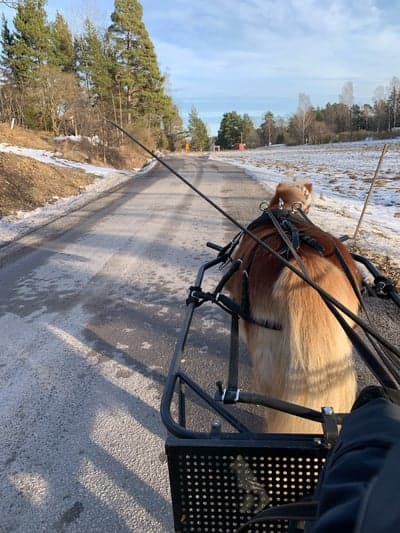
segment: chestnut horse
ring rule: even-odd
[[[322,406],[332,406],[337,413],[348,412],[353,404],[356,392],[356,379],[352,358],[352,346],[346,334],[317,291],[288,268],[277,258],[257,244],[252,238],[244,234],[237,247],[233,258],[242,258],[241,268],[228,280],[226,287],[235,301],[239,303],[243,298],[245,278],[246,298],[251,317],[258,322],[279,323],[281,330],[268,329],[250,320],[241,320],[241,333],[247,344],[252,361],[255,385],[258,392],[320,411]],[[359,301],[350,281],[350,277],[359,286],[361,282],[360,274],[350,254],[341,241],[311,223],[295,212],[275,208],[290,203],[304,205],[304,189],[296,185],[289,186],[280,184],[270,204],[277,218],[286,218],[289,222],[286,231],[290,236],[308,275],[311,279],[355,314],[359,308]],[[321,424],[267,408],[266,413],[267,431],[277,433],[321,433]],[[283,254],[296,268],[300,269],[295,259],[266,212],[249,226],[249,230],[275,250]],[[352,276],[343,270],[345,263]],[[352,320],[345,318],[352,325]]]

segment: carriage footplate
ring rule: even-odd
[[[166,444],[174,515],[175,532],[209,532],[232,533],[248,522],[264,509],[298,501],[313,493],[326,457],[327,449],[317,445],[311,435],[271,435],[267,439],[265,435],[259,440],[255,439],[230,440],[223,437],[214,439],[181,439],[174,437],[169,437]],[[287,531],[289,526],[288,520],[269,520],[249,527],[248,531],[253,533],[264,532]]]

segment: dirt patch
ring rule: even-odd
[[[119,169],[135,169],[140,168],[145,164],[147,157],[142,150],[136,148],[132,143],[128,142],[117,147],[106,146],[89,141],[89,139],[84,138],[79,142],[75,142],[70,140],[60,141],[55,141],[54,136],[47,132],[25,129],[16,125],[12,130],[9,123],[0,123],[0,143],[29,148],[41,149],[56,152],[59,156],[69,160],[87,163],[95,165],[113,167]]]
[[[7,153],[0,153],[0,216],[13,214],[19,211],[28,211],[44,205],[50,201],[78,194],[84,190],[86,186],[94,181],[95,177],[84,172],[45,164],[30,158]]]
[[[9,123],[0,123],[0,143],[24,147],[27,148],[33,148],[54,151],[54,146],[53,137],[47,132],[29,130],[16,126],[12,130]]]
[[[88,184],[92,183],[96,177],[81,171],[46,164],[28,157],[0,152],[0,216],[14,214],[18,211],[28,211],[44,205],[49,202],[78,194],[84,190]],[[79,142],[68,140],[56,142],[53,136],[46,132],[34,131],[15,126],[12,130],[9,123],[0,123],[0,143],[27,148],[33,148],[56,152],[58,156],[75,161],[122,169],[137,169],[142,167],[147,159],[144,153],[139,153],[134,145],[128,144],[116,148],[108,147],[93,143],[86,139]]]
[[[122,145],[117,148],[91,143],[88,139],[84,139],[80,142],[74,142],[70,140],[55,143],[52,150],[56,150],[58,155],[66,159],[101,166],[113,167],[119,169],[125,169],[129,170],[141,168],[146,161],[145,153],[140,153],[135,149],[133,145]]]

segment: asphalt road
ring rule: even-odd
[[[168,365],[183,318],[188,287],[193,283],[199,265],[215,256],[204,244],[209,240],[224,244],[236,233],[235,229],[192,191],[158,164],[153,170],[124,184],[78,212],[65,217],[2,251],[0,274],[0,330],[2,334],[0,371],[0,532],[171,532],[173,528],[167,468],[164,453],[165,430],[159,417],[159,404]],[[202,158],[183,157],[169,159],[168,163],[244,224],[257,216],[259,204],[269,193],[238,169]],[[203,386],[212,393],[215,381],[226,377],[229,322],[216,307],[200,307],[192,328],[184,367]],[[384,302],[371,307],[374,320],[398,342],[398,315],[388,319]],[[198,414],[196,405],[191,416],[196,429],[208,429],[209,417]],[[249,379],[249,364],[244,357],[241,361],[241,374],[245,382]],[[221,274],[216,272],[210,275],[210,289]],[[259,421],[255,413],[250,422],[256,427]]]
[[[214,257],[216,253],[204,246],[208,240],[224,242],[236,232],[222,217],[176,178],[158,165],[146,175],[135,178],[79,211],[60,220],[3,251],[0,273],[0,329],[2,336],[0,363],[0,532],[54,532],[173,531],[167,470],[164,454],[165,431],[160,420],[159,409],[162,386],[185,309],[185,297],[201,263]],[[234,167],[188,157],[168,160],[170,164],[219,204],[237,214],[244,209],[257,209],[262,188]],[[194,322],[186,366],[195,368],[194,377],[211,390],[216,379],[224,377],[229,323],[219,310],[204,308]],[[195,422],[200,427],[209,423],[200,418]],[[248,363],[243,361],[243,371],[248,373]]]

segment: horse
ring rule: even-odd
[[[247,234],[243,234],[233,255],[233,259],[242,259],[241,265],[236,273],[228,280],[226,287],[234,301],[239,304],[245,297],[250,316],[240,320],[240,333],[247,345],[252,363],[255,386],[257,392],[320,411],[322,406],[331,406],[336,413],[349,412],[355,398],[357,385],[352,356],[352,345],[342,327],[314,288],[285,266],[279,259],[263,248]],[[359,299],[355,287],[361,286],[361,277],[352,256],[340,240],[316,226],[296,208],[304,206],[308,211],[311,201],[311,184],[279,184],[269,206],[276,219],[288,222],[282,226],[294,243],[289,247],[273,223],[268,210],[248,227],[256,236],[299,268],[295,255],[300,258],[308,276],[323,289],[356,315],[359,310]],[[274,433],[321,433],[321,424],[268,408],[266,412],[266,431]],[[260,323],[279,324],[279,329],[269,329]],[[354,323],[346,316],[346,321],[354,328]],[[293,210],[282,208],[292,206]]]
[[[274,205],[290,209],[295,206],[300,207],[304,213],[308,213],[312,202],[312,183],[303,181],[298,182],[282,182],[277,185],[274,195],[270,202],[270,206]]]

